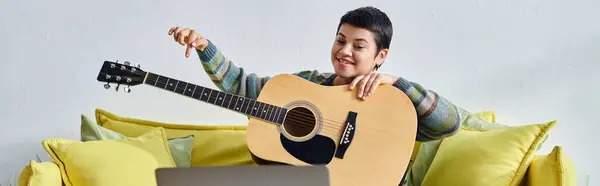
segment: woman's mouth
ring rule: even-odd
[[[339,64],[350,65],[354,65],[354,61],[353,63],[352,61],[340,58],[336,58],[336,59]]]

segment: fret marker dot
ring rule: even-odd
[[[220,100],[223,98],[219,97],[219,101]]]
[[[239,110],[239,107],[236,107],[236,110]]]
[[[266,110],[263,110],[263,112],[266,112]]]
[[[257,110],[256,106],[254,109],[255,110]]]
[[[174,85],[172,84],[171,82],[170,86]]]
[[[207,95],[207,93],[206,93],[203,95]]]

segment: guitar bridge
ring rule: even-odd
[[[349,112],[349,113],[346,120],[346,125],[344,131],[340,137],[340,139],[337,150],[336,149],[335,157],[342,159],[343,159],[344,155],[346,151],[349,147],[352,142],[356,129],[356,121],[357,113],[355,112]]]

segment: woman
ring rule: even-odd
[[[424,89],[421,85],[390,74],[382,74],[375,72],[382,65],[388,54],[393,31],[391,22],[385,13],[376,8],[370,7],[362,7],[348,12],[340,18],[335,40],[331,50],[331,61],[335,73],[321,73],[316,70],[301,71],[293,74],[318,84],[326,86],[348,85],[350,89],[357,89],[359,98],[366,99],[382,84],[389,84],[403,91],[412,101],[417,111],[418,119],[417,141],[426,141],[435,140],[450,136],[459,131],[461,123],[461,117],[457,107],[432,91]],[[173,36],[174,40],[180,44],[186,46],[185,56],[189,57],[192,49],[195,49],[205,70],[216,85],[223,91],[254,99],[258,97],[262,87],[271,78],[267,76],[262,77],[252,73],[246,73],[243,68],[237,66],[224,56],[220,50],[210,41],[192,29],[188,28],[174,27],[169,30],[169,35]]]

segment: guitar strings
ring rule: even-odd
[[[339,130],[343,127],[339,124],[344,125],[344,123],[325,118],[321,118],[325,121],[323,121],[325,127],[329,127],[330,129]],[[166,84],[165,85],[163,89],[167,90],[169,89],[166,89],[167,83],[168,82],[163,81],[158,78],[157,77],[156,83]],[[174,89],[169,91],[180,94],[184,94],[176,91],[182,89],[177,87],[179,86],[174,86]],[[212,98],[214,98],[216,103],[216,99],[218,98],[218,94],[213,97],[212,93],[211,95],[209,95],[206,102],[210,103],[210,102],[207,101],[211,99]],[[304,113],[299,113],[305,115],[303,119],[307,120],[305,122],[313,118],[309,115]],[[260,101],[253,99],[240,96],[241,97],[247,100],[252,100],[256,102],[260,102]],[[232,103],[229,101],[224,100],[221,102],[226,103]],[[305,125],[312,128],[312,125],[307,124],[303,124]],[[183,92],[185,92],[185,89],[183,89]],[[221,92],[225,93],[227,92],[223,91]],[[253,115],[251,114],[247,114],[251,116]],[[180,82],[184,82],[182,81],[177,81]],[[211,103],[211,104],[215,104],[213,103]],[[150,78],[153,79],[155,78]],[[235,94],[230,94],[233,95]],[[331,125],[326,125],[329,124]]]
[[[323,119],[323,123],[320,134],[331,135],[329,136],[338,138],[343,132],[344,128],[344,123],[329,119],[325,118],[320,118]],[[301,127],[309,129],[312,129],[316,127],[316,124],[305,124],[314,119],[313,116],[305,113],[299,113],[295,112],[296,116],[303,116],[298,118],[290,117],[289,110],[286,117],[286,120],[294,122],[293,126],[297,127]],[[181,93],[176,91],[183,89],[175,85],[173,91],[166,88],[168,82],[162,81],[158,81],[157,79],[156,83],[165,84],[164,90],[167,90],[179,94],[186,95],[182,92],[185,92],[185,87]],[[215,103],[210,104],[215,104],[218,98],[218,94],[214,95],[210,94],[205,102],[210,103],[208,100],[215,98]],[[232,104],[232,98],[229,100],[222,100],[222,104]],[[235,95],[247,100],[251,100],[257,102],[261,102],[257,100],[245,97],[239,95]],[[224,90],[220,92],[227,93]],[[253,116],[251,113],[247,115]],[[155,78],[151,78],[147,80],[154,79]],[[229,93],[229,94],[234,95],[236,94]],[[192,96],[191,98],[197,99]],[[196,94],[195,92],[192,94]],[[241,112],[245,114],[245,112]]]

